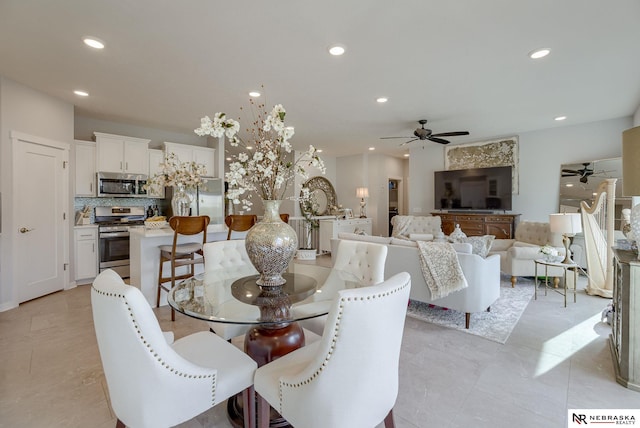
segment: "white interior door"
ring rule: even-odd
[[[13,171],[13,201],[14,215],[13,220],[14,278],[19,303],[29,300],[63,289],[68,279],[66,264],[68,260],[68,222],[66,214],[66,208],[68,204],[68,162],[69,150],[68,145],[34,137],[19,134],[13,141],[14,160]]]

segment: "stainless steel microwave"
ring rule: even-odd
[[[97,177],[97,181],[98,197],[147,197],[147,193],[144,187],[148,179],[148,175],[138,174],[127,174],[103,172],[98,172]]]

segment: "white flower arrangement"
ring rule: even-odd
[[[255,105],[253,99],[250,104],[256,108],[254,127],[248,130],[250,137],[247,144],[238,137],[239,123],[232,119],[226,119],[225,113],[215,113],[213,122],[208,116],[201,119],[201,126],[194,131],[198,136],[209,135],[215,137],[226,136],[234,147],[243,146],[247,151],[234,156],[225,177],[229,185],[227,197],[234,204],[242,204],[243,209],[248,210],[253,204],[250,200],[252,191],[256,193],[264,200],[281,200],[293,178],[298,174],[303,180],[308,178],[306,167],[313,166],[325,173],[324,164],[313,145],[297,159],[293,159],[293,149],[289,140],[294,134],[294,128],[285,125],[284,119],[286,114],[284,107],[278,103],[267,115],[263,104]]]
[[[152,187],[166,187],[173,186],[178,187],[182,186],[186,189],[195,189],[197,186],[205,181],[202,177],[206,175],[207,171],[204,165],[194,162],[181,162],[173,152],[166,155],[164,162],[160,164],[162,170],[149,179],[144,187],[147,190]]]
[[[545,255],[546,256],[558,256],[558,250],[555,248],[549,245],[545,245],[540,248],[539,252]]]

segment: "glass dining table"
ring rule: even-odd
[[[262,287],[255,284],[259,276],[251,266],[228,267],[208,269],[203,273],[182,281],[169,292],[167,303],[177,311],[191,317],[215,323],[247,325],[248,329],[244,338],[244,351],[261,366],[305,345],[305,337],[304,332],[298,321],[319,317],[327,314],[338,291],[342,289],[359,287],[363,285],[361,279],[348,272],[315,265],[291,263],[284,277],[287,283],[278,287]],[[233,423],[242,414],[239,409],[229,409]]]

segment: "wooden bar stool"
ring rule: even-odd
[[[195,270],[195,264],[204,263],[203,247],[206,242],[207,228],[209,224],[210,220],[209,216],[175,216],[170,218],[169,223],[170,227],[174,230],[173,245],[164,245],[160,246],[160,261],[158,281],[157,301],[156,306],[160,306],[160,297],[162,289],[167,292],[175,286],[175,281],[185,279],[194,276]],[[202,233],[202,242],[195,242],[180,244],[177,243],[179,235],[194,235]],[[171,275],[168,277],[163,277],[163,268],[164,262],[171,262]],[[176,267],[189,266],[189,272],[178,275],[176,275]],[[171,312],[171,319],[175,322],[175,311],[172,307]],[[162,285],[167,282],[171,283],[170,288]],[[196,257],[197,254],[202,257]]]
[[[286,223],[288,224],[289,220],[289,214],[285,213],[281,213],[280,216],[281,220]]]
[[[225,223],[228,227],[228,231],[227,240],[230,240],[231,238],[232,231],[240,232],[249,230],[251,227],[257,223],[257,215],[228,215],[225,219]]]

